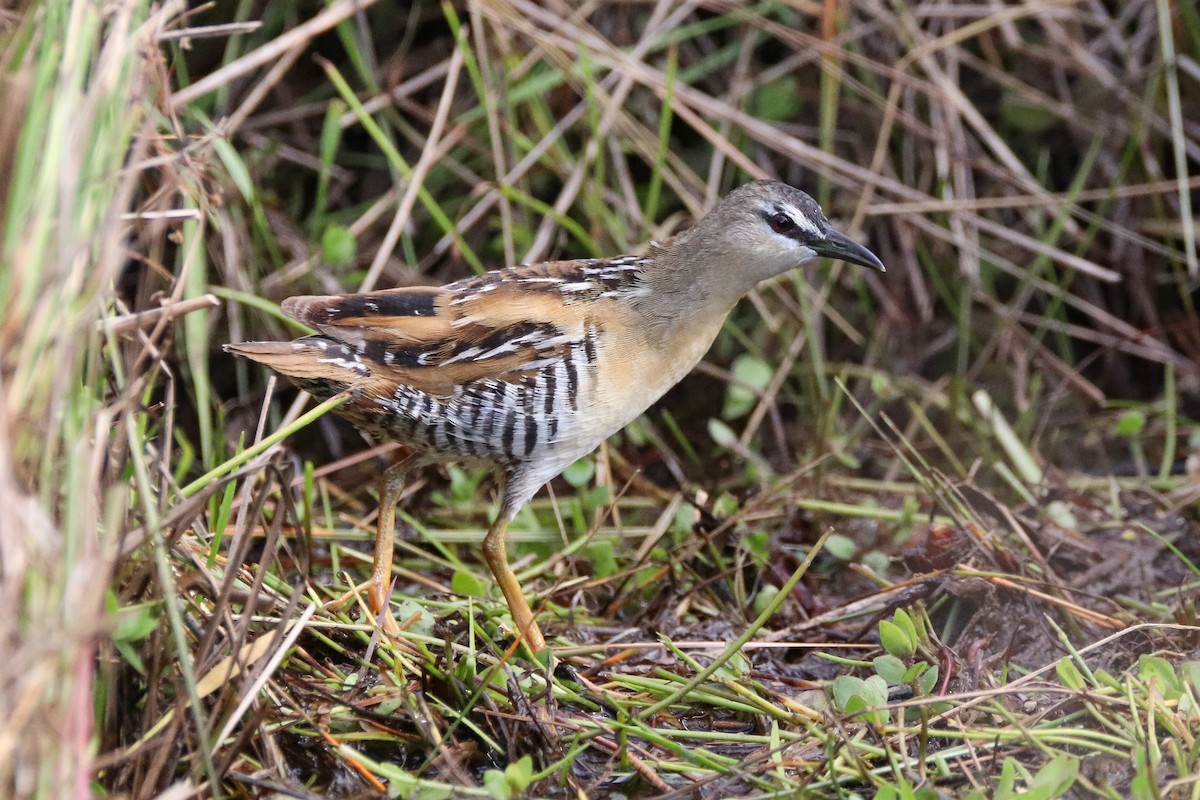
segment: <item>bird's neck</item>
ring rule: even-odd
[[[753,284],[742,286],[737,281],[740,271],[733,258],[719,245],[700,235],[693,229],[664,246],[644,275],[644,288],[637,301],[638,310],[658,336],[668,340],[671,335],[696,327],[700,323],[720,322]]]

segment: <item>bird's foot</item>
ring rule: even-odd
[[[390,635],[398,634],[402,630],[392,614],[389,599],[391,586],[383,587],[382,592],[374,579],[370,579],[354,586],[349,590],[333,600],[325,604],[326,608],[337,609],[351,601],[361,601],[364,591],[367,597],[366,605],[384,633]]]

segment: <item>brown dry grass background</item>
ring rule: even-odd
[[[652,2],[266,3],[32,3],[0,13],[0,289],[0,652],[0,795],[15,797],[373,796],[388,787],[407,796],[876,796],[1014,796],[1198,796],[1196,626],[1200,353],[1194,204],[1200,179],[1200,15],[1190,2]],[[626,252],[686,225],[731,186],[772,176],[806,189],[888,263],[885,277],[821,267],[765,285],[738,309],[702,369],[514,525],[515,553],[571,671],[544,676],[513,652],[474,551],[493,499],[482,475],[431,470],[412,485],[401,543],[397,616],[412,623],[404,644],[380,642],[358,617],[320,607],[369,557],[373,479],[390,455],[328,416],[279,442],[308,409],[294,391],[219,353],[221,341],[291,335],[274,304],[292,294],[439,282],[507,263]],[[881,626],[900,607],[918,619],[919,647],[905,659],[939,665],[937,686],[891,685],[883,717],[865,715],[824,690],[838,676],[871,676]],[[742,633],[752,640],[708,680],[679,689]],[[557,731],[538,723],[530,701],[554,693]],[[807,554],[816,559],[798,586],[788,582]]]

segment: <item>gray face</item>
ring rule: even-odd
[[[752,185],[761,192],[758,214],[775,237],[794,243],[799,254],[814,257],[820,256],[841,260],[880,271],[885,271],[883,264],[872,252],[833,228],[818,205],[810,196],[785,184],[766,182]]]

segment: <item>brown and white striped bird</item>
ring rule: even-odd
[[[322,400],[347,390],[351,399],[337,410],[362,430],[409,445],[412,452],[382,475],[374,566],[367,585],[369,605],[393,629],[388,608],[395,506],[407,471],[433,462],[473,462],[490,466],[503,481],[501,508],[483,543],[484,557],[501,588],[522,636],[535,653],[546,643],[506,557],[508,523],[545,483],[642,413],[696,365],[709,348],[734,304],[758,283],[822,256],[885,271],[875,254],[835,230],[809,195],[780,182],[760,181],[744,185],[723,198],[694,228],[664,243],[652,244],[647,255],[544,263],[502,269],[435,288],[404,288],[335,296],[292,297],[282,304],[283,312],[319,332],[293,341],[229,344],[225,349],[267,365]]]

